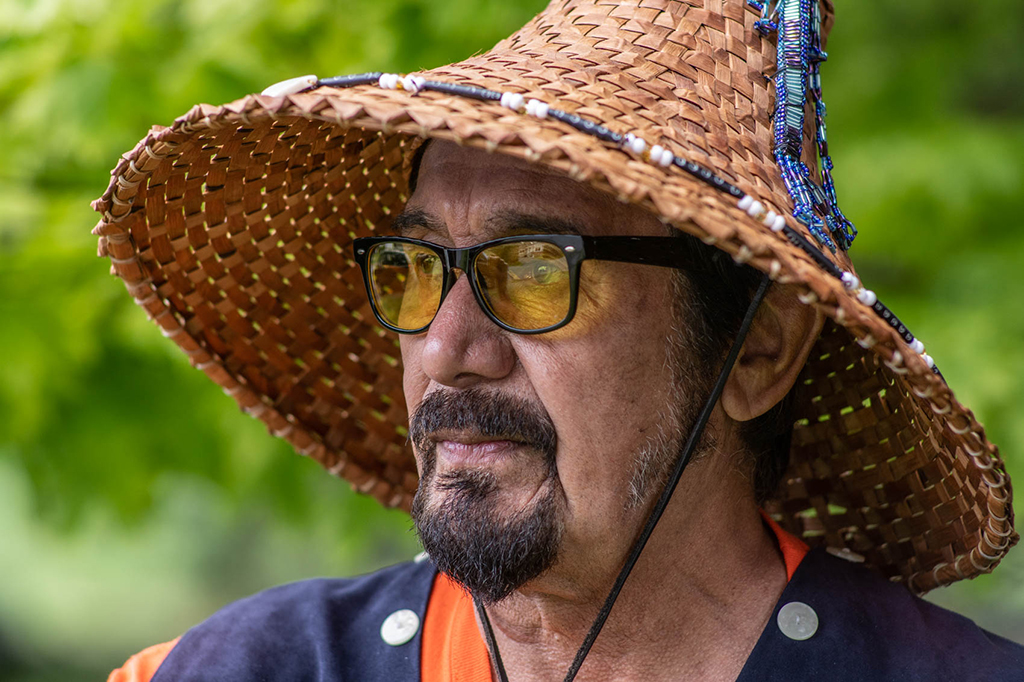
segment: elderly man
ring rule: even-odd
[[[698,284],[667,269],[634,264],[596,262],[581,275],[579,307],[567,327],[540,335],[517,335],[498,328],[475,300],[468,276],[457,279],[425,333],[401,337],[405,393],[413,417],[410,431],[422,479],[412,508],[417,530],[433,560],[486,604],[510,679],[551,679],[567,670],[681,451],[727,348],[713,346],[715,317],[729,311],[702,309]],[[780,288],[766,301],[712,417],[700,454],[681,482],[587,664],[610,679],[735,679],[768,621],[787,582],[787,570],[777,542],[757,511],[750,450],[740,425],[776,406],[789,391],[822,324],[822,316]],[[469,246],[515,235],[554,234],[666,236],[666,228],[656,217],[529,164],[439,142],[424,154],[419,183],[406,211],[394,221],[401,235],[445,245]]]
[[[1024,650],[912,595],[992,568],[1016,540],[1003,464],[969,411],[956,401],[921,343],[854,273],[846,252],[857,233],[839,210],[831,179],[817,66],[832,7],[809,2],[604,2],[556,3],[491,53],[422,74],[296,78],[224,107],[199,106],[167,129],[155,129],[118,167],[101,201],[100,246],[139,303],[199,367],[277,434],[385,504],[409,507],[426,553],[414,562],[354,580],[309,581],[268,591],[228,607],[178,639],[134,656],[111,680],[953,680],[1024,679]]]

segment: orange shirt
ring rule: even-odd
[[[491,682],[491,669],[488,650],[476,623],[474,606],[471,597],[456,583],[442,573],[437,574],[429,601],[423,627],[421,655],[421,682]]]
[[[149,647],[131,657],[122,667],[115,670],[109,675],[107,682],[149,682],[163,661],[180,639],[180,637],[171,641]]]
[[[435,579],[423,624],[421,658],[421,682],[491,682],[491,671],[488,651],[476,624],[474,607],[471,598],[464,590],[445,575],[439,573]],[[112,672],[107,682],[149,682],[178,640],[150,647],[130,658],[124,666]],[[799,539],[783,530],[762,511],[762,517],[775,536],[783,557],[788,581],[808,551],[808,546]]]
[[[797,568],[809,550],[809,546],[800,539],[784,530],[762,510],[759,510],[763,520],[769,528],[773,532],[783,558],[787,576],[787,582],[791,580]]]

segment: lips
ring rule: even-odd
[[[514,461],[526,466],[541,457],[550,469],[554,466],[557,439],[553,424],[545,411],[537,404],[513,396],[489,392],[474,387],[462,390],[437,390],[427,395],[416,409],[410,420],[409,437],[421,462],[421,477],[429,479],[437,465],[446,470],[497,467],[507,468]]]
[[[451,465],[472,466],[497,461],[511,456],[518,450],[525,446],[521,443],[509,440],[497,440],[454,438],[439,437],[435,440],[436,444],[436,451],[438,458]]]

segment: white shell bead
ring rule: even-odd
[[[542,119],[547,118],[549,111],[549,105],[546,103],[536,99],[530,99],[526,105],[526,113],[537,118]]]
[[[401,79],[402,89],[411,93],[411,94],[415,94],[419,92],[425,82],[425,78],[418,76],[413,76],[409,75]]]
[[[500,102],[501,106],[517,112],[522,110],[526,101],[523,94],[507,92],[502,94]]]
[[[872,291],[868,289],[864,289],[857,293],[858,300],[864,304],[869,306],[873,306],[877,300],[877,295]]]
[[[856,342],[862,347],[866,349],[872,348],[877,342],[872,336],[868,335],[868,336],[862,339],[857,339]]]
[[[738,208],[744,211],[748,211],[755,201],[751,195],[747,194],[740,199],[738,203]]]
[[[845,548],[826,547],[826,551],[834,556],[838,557],[853,563],[863,563],[866,558],[862,555],[844,547]]]
[[[672,164],[675,156],[667,149],[659,145],[656,145],[651,148],[650,156],[653,163],[666,167]]]
[[[819,626],[819,619],[813,608],[803,602],[790,602],[782,607],[778,613],[777,624],[782,634],[794,641],[805,641],[814,636]]]
[[[773,232],[781,232],[785,228],[786,224],[785,218],[781,215],[777,215],[774,220],[770,227]]]
[[[642,154],[647,148],[647,142],[631,133],[626,136],[626,144],[627,148],[636,154]]]
[[[314,75],[306,75],[285,80],[274,84],[264,89],[260,95],[275,97],[296,94],[315,86],[318,81],[318,77]]]
[[[392,646],[400,646],[412,640],[420,628],[420,619],[417,613],[409,609],[401,609],[389,615],[381,624],[380,635],[384,642]]]
[[[399,76],[397,74],[389,73],[384,73],[379,77],[378,82],[380,88],[392,90],[397,89],[399,80]]]
[[[924,345],[919,339],[915,338],[913,342],[910,345],[911,349],[915,352],[919,354],[923,353],[925,349]]]

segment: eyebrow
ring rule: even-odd
[[[540,216],[509,210],[503,210],[497,212],[486,220],[485,226],[497,234],[506,234],[516,232],[530,234],[566,234],[581,235],[585,232],[582,226],[570,219],[560,218],[552,216]]]
[[[547,216],[541,216],[510,210],[501,210],[487,218],[484,224],[487,230],[499,237],[515,233],[524,234],[565,234],[580,235],[585,233],[583,227],[570,219]],[[421,209],[413,209],[402,212],[391,221],[391,229],[397,236],[406,236],[415,229],[421,228],[434,233],[442,234],[447,232],[447,226],[443,220]]]
[[[390,229],[398,236],[406,236],[416,228],[424,228],[429,231],[438,233],[442,233],[446,231],[446,226],[444,222],[438,218],[420,209],[412,209],[403,212],[395,217],[391,222]]]

